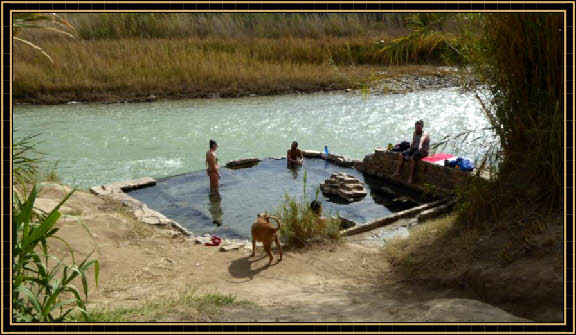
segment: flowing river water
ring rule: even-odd
[[[50,168],[50,162],[59,161],[55,171],[63,183],[83,188],[148,176],[158,179],[157,186],[131,192],[133,196],[197,234],[212,233],[226,237],[249,238],[251,224],[257,213],[276,210],[287,193],[299,200],[303,193],[303,174],[307,172],[309,199],[315,197],[315,189],[336,170],[351,173],[365,183],[368,195],[360,201],[350,204],[339,203],[318,194],[325,210],[331,214],[339,214],[360,224],[402,209],[393,200],[378,194],[381,182],[364,176],[356,170],[339,168],[321,160],[307,160],[300,171],[287,170],[285,160],[265,160],[253,168],[236,170],[222,169],[221,197],[210,197],[204,159],[210,138],[219,142],[217,154],[223,167],[230,160],[251,157],[275,157],[284,156],[292,141],[297,140],[303,149],[323,150],[326,145],[331,152],[342,154],[354,159],[361,159],[378,147],[410,139],[416,119],[423,119],[433,145],[446,136],[454,136],[464,131],[484,128],[488,125],[476,99],[454,87],[401,94],[360,96],[352,94],[334,93],[217,99],[187,100],[132,104],[75,104],[52,106],[15,106],[13,113],[14,138],[18,138],[33,133],[41,133],[37,149],[45,155],[45,169]],[[475,159],[485,152],[484,141],[457,141],[443,150]],[[412,194],[411,199],[419,203],[428,201]]]
[[[14,139],[38,132],[43,142],[36,148],[45,154],[44,168],[49,169],[54,162],[58,162],[55,169],[62,182],[82,188],[147,176],[159,178],[205,169],[204,159],[209,139],[215,139],[219,144],[217,155],[222,163],[235,159],[250,157],[273,157],[284,156],[292,141],[298,141],[302,149],[323,150],[326,145],[331,152],[342,154],[354,159],[361,159],[376,148],[410,139],[414,122],[419,119],[425,120],[425,130],[430,133],[432,145],[447,135],[453,136],[463,131],[486,127],[488,123],[477,101],[469,94],[463,94],[457,87],[398,94],[361,96],[352,94],[332,93],[217,99],[200,99],[127,104],[76,104],[45,106],[19,105],[13,108]],[[456,142],[459,154],[474,159],[484,152],[486,146],[480,141]],[[455,148],[448,147],[443,151],[454,152]]]

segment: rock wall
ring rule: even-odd
[[[428,184],[437,186],[437,187],[449,190],[454,190],[456,186],[466,182],[471,176],[471,173],[438,165],[431,163],[421,161],[417,163],[414,181],[415,184]],[[356,167],[361,171],[369,175],[376,176],[381,178],[391,176],[394,172],[397,166],[400,155],[400,153],[390,151],[383,149],[376,149],[373,154],[365,156],[364,161]],[[399,180],[404,181],[408,180],[409,170],[409,161],[405,161]]]
[[[190,232],[178,223],[166,217],[162,214],[154,210],[150,209],[147,205],[125,193],[125,191],[135,190],[136,189],[156,185],[156,181],[148,176],[140,179],[127,181],[104,185],[101,185],[90,188],[90,192],[99,196],[106,197],[121,202],[123,206],[127,207],[129,212],[133,215],[141,222],[152,225],[163,226],[170,227],[179,233],[188,236],[193,236],[193,233]]]

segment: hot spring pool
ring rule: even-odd
[[[258,213],[274,211],[280,206],[286,193],[299,199],[303,196],[304,177],[305,171],[307,176],[306,193],[309,200],[313,200],[318,186],[334,172],[340,171],[353,175],[365,184],[367,196],[360,201],[348,204],[336,199],[329,199],[320,192],[318,198],[322,203],[325,214],[337,214],[361,224],[407,208],[407,205],[401,205],[391,202],[392,199],[379,193],[378,189],[383,186],[388,187],[419,202],[428,202],[422,195],[407,189],[399,189],[392,185],[385,185],[383,181],[364,175],[355,169],[339,167],[320,159],[306,159],[302,167],[287,169],[285,159],[265,159],[252,168],[234,169],[221,168],[221,179],[220,196],[211,196],[209,190],[209,181],[205,170],[159,179],[155,186],[132,191],[129,194],[198,235],[206,233],[214,234],[227,238],[245,239],[250,237],[250,228]],[[220,221],[220,225],[213,222]]]

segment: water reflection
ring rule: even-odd
[[[219,192],[216,190],[217,191],[210,192],[209,195],[209,211],[211,215],[214,224],[218,227],[222,224],[222,220],[223,212],[221,204],[222,198]]]
[[[302,166],[297,165],[295,166],[288,163],[288,168],[290,171],[292,175],[293,180],[298,180],[299,171],[301,167]]]

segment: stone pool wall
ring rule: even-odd
[[[147,224],[165,227],[173,230],[175,235],[180,234],[187,236],[193,236],[193,233],[189,231],[178,223],[168,218],[159,212],[151,209],[145,204],[124,192],[126,192],[137,189],[156,185],[156,181],[148,176],[140,179],[120,182],[111,184],[101,185],[90,188],[90,192],[99,196],[108,198],[122,203],[128,210],[132,214],[141,222]]]
[[[414,184],[430,184],[446,190],[453,190],[459,185],[464,183],[472,176],[471,173],[426,162],[418,162],[416,168],[414,180]],[[356,165],[358,170],[368,175],[384,178],[388,179],[394,172],[397,166],[400,153],[390,151],[383,149],[375,149],[375,153],[365,156],[361,164]],[[409,162],[406,161],[402,170],[400,178],[396,182],[404,181],[408,179],[409,169]]]

